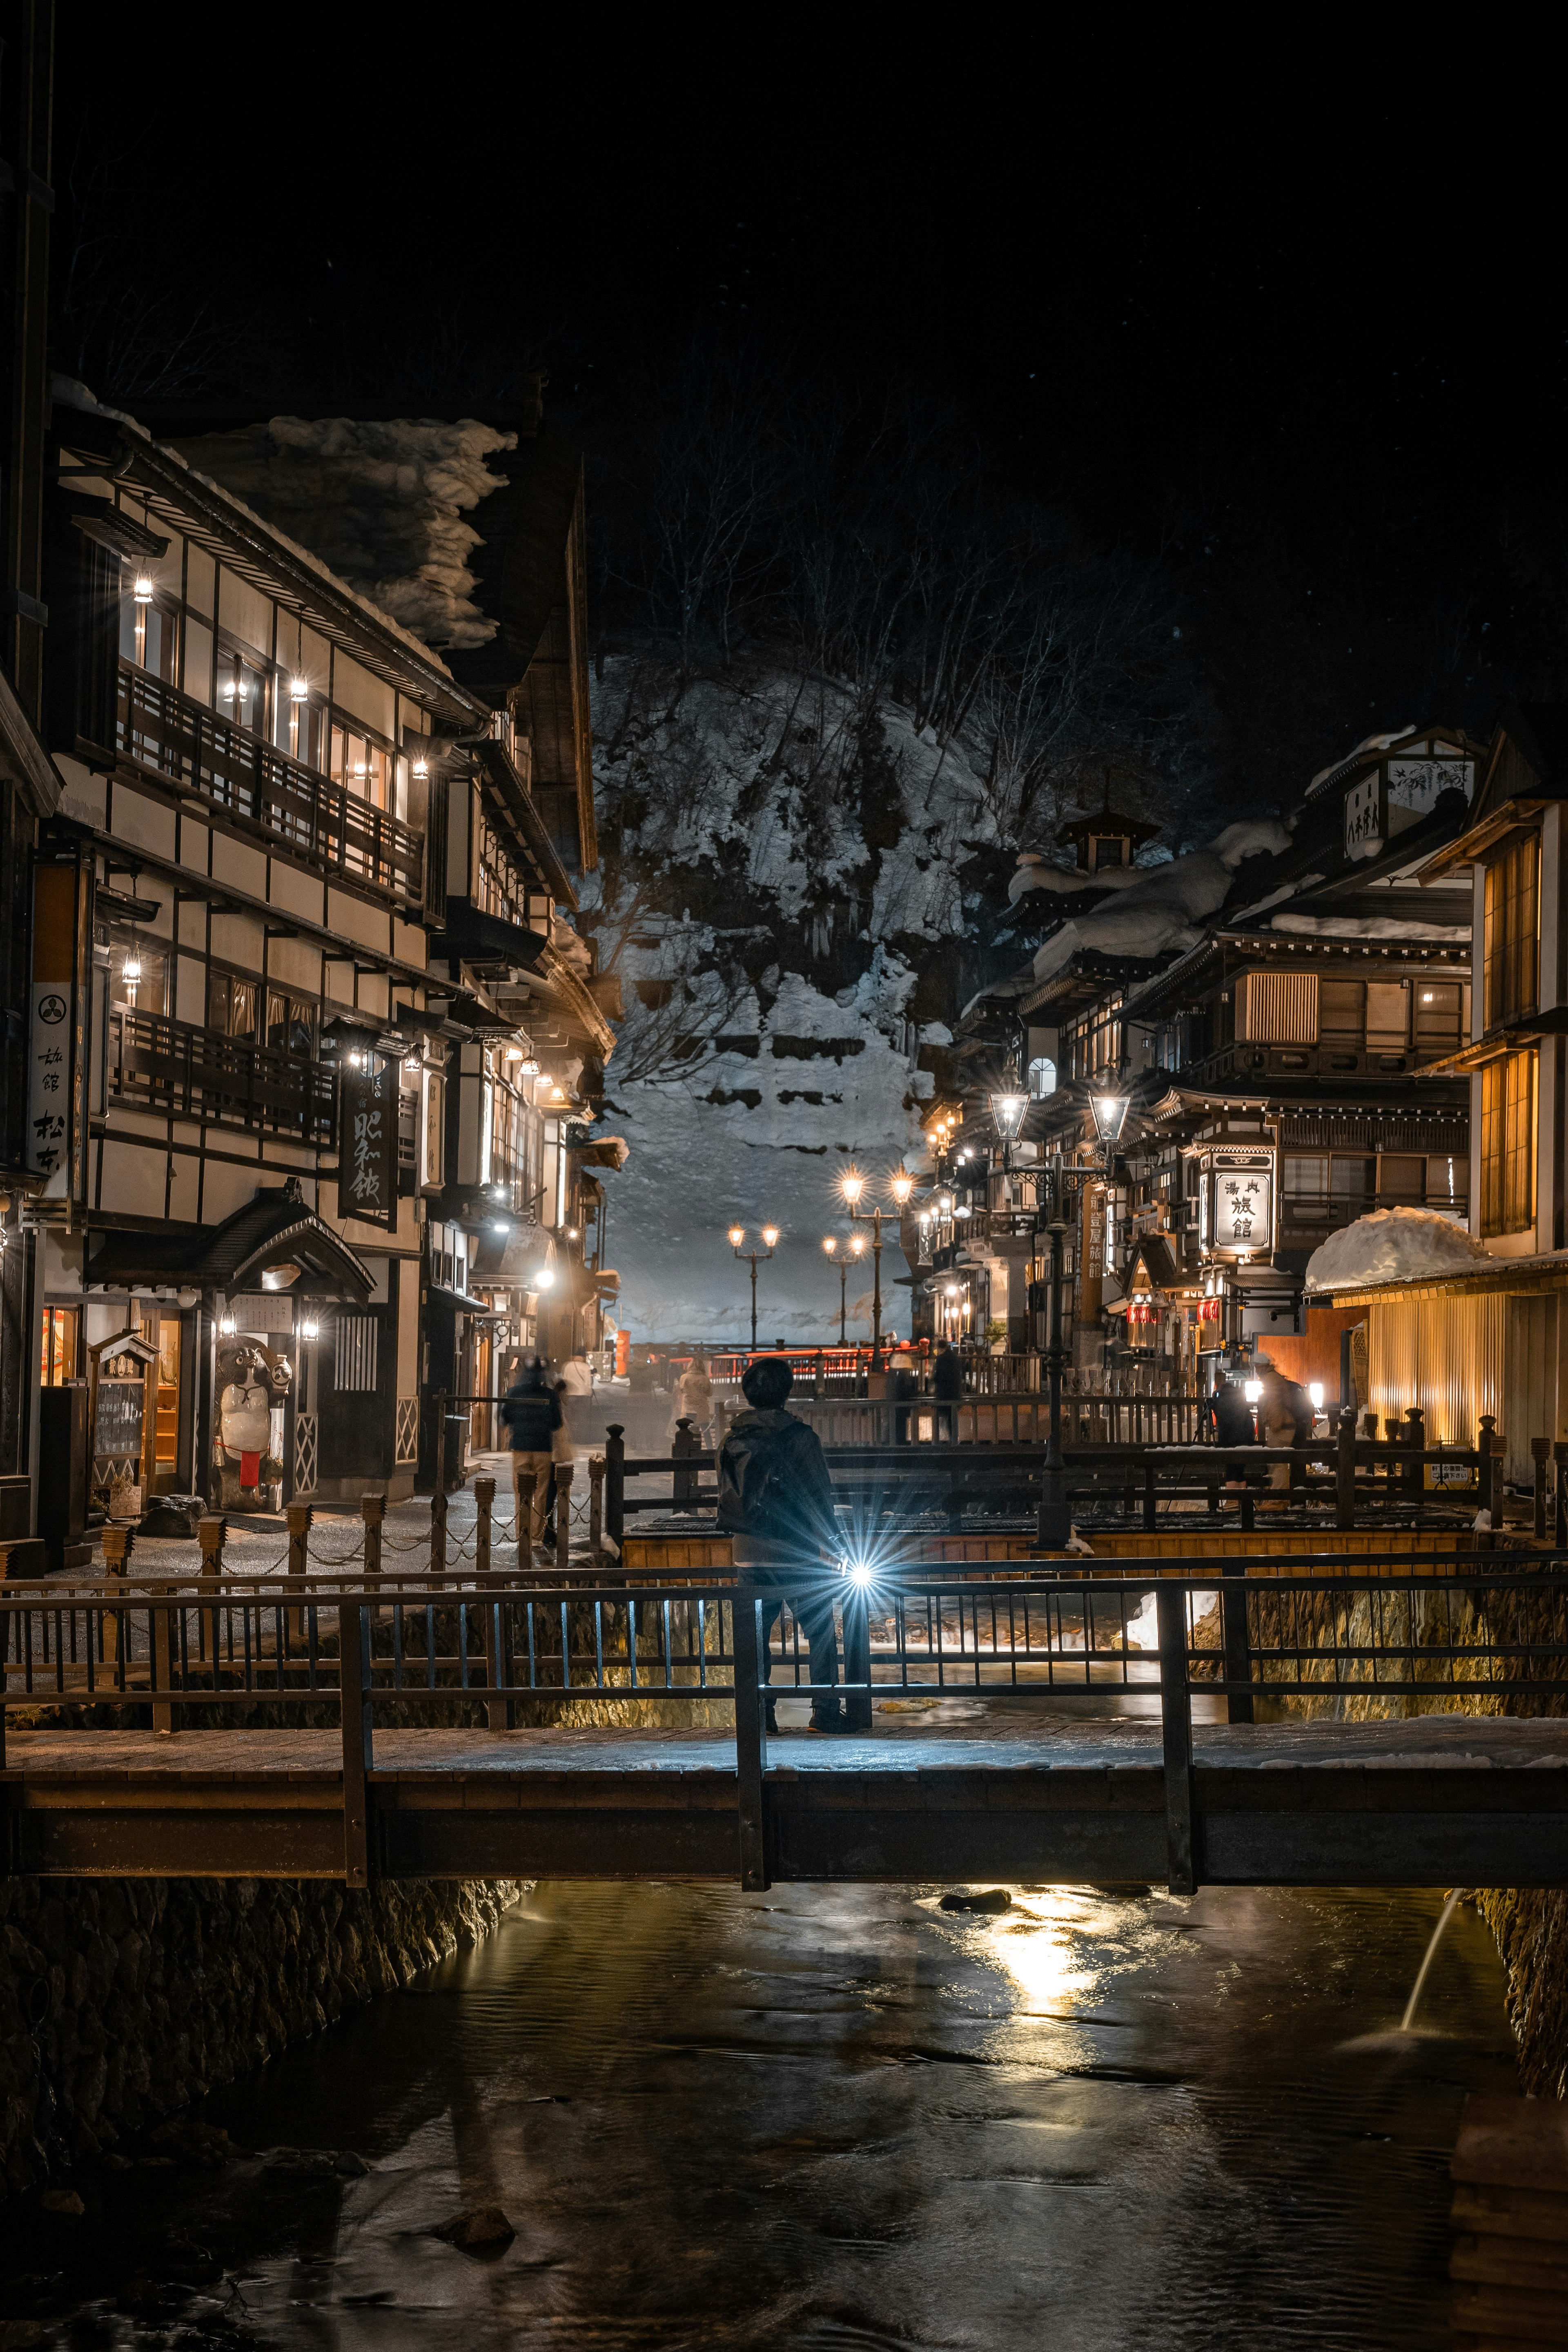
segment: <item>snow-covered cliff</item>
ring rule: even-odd
[[[870,713],[841,686],[763,665],[683,686],[665,670],[624,656],[603,664],[593,711],[603,866],[596,921],[602,962],[622,973],[628,1014],[609,1074],[607,1119],[632,1148],[610,1199],[610,1256],[622,1276],[622,1318],[636,1337],[748,1337],[749,1279],[726,1238],[730,1224],[779,1227],[777,1255],[758,1270],[758,1338],[821,1344],[837,1336],[840,1284],[821,1241],[850,1233],[837,1181],[853,1164],[882,1199],[894,1167],[921,1165],[917,1106],[933,1088],[920,1049],[950,1042],[931,1006],[952,1002],[951,958],[965,931],[963,866],[998,837],[986,786],[959,751],[916,733],[906,710],[886,703]],[[892,1237],[883,1257],[883,1328],[910,1331],[908,1268]],[[850,1276],[851,1324],[870,1334],[870,1254]]]

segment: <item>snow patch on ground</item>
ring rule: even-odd
[[[1309,1291],[1330,1291],[1470,1269],[1491,1256],[1483,1244],[1455,1221],[1435,1211],[1402,1206],[1369,1213],[1330,1237],[1310,1258],[1304,1281]]]

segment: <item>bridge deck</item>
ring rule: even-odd
[[[828,1739],[785,1736],[769,1741],[765,1801],[769,1875],[778,1880],[1163,1879],[1166,1866],[1166,1799],[1159,1715],[1057,1712],[988,1700],[927,1709],[928,1725]],[[1217,1884],[1568,1884],[1568,1720],[1447,1715],[1389,1722],[1195,1723],[1192,1789],[1201,1877]],[[378,1727],[370,1785],[375,1866],[390,1876],[735,1876],[737,1787],[734,1736],[721,1731],[402,1729]],[[4,1776],[11,1868],[49,1874],[204,1874],[340,1877],[343,1867],[341,1740],[334,1729],[192,1732],[163,1741],[140,1732],[13,1731]]]

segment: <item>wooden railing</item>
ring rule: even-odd
[[[1049,1398],[1040,1394],[971,1396],[946,1402],[924,1393],[905,1402],[877,1400],[825,1401],[792,1396],[789,1409],[814,1428],[826,1445],[1044,1443],[1050,1433]],[[1204,1407],[1202,1400],[1183,1396],[1063,1396],[1062,1428],[1066,1444],[1186,1445],[1198,1438]]]
[[[236,825],[286,847],[316,867],[335,872],[400,904],[418,908],[423,904],[423,836],[397,818],[295,761],[257,735],[218,716],[156,677],[123,662],[120,667],[117,748],[128,761],[225,811]]]
[[[145,1110],[292,1135],[329,1149],[337,1139],[337,1087],[334,1073],[319,1064],[289,1056],[162,1016],[122,1007],[111,1007],[109,1017],[106,1082],[109,1098]]]

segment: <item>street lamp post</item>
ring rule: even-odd
[[[841,1276],[841,1322],[840,1340],[841,1348],[847,1346],[847,1312],[846,1287],[849,1265],[858,1260],[865,1247],[864,1237],[857,1234],[849,1237],[844,1256],[837,1256],[838,1244],[836,1236],[824,1237],[821,1246],[831,1260],[836,1264]]]
[[[1128,1108],[1127,1097],[1104,1094],[1090,1097],[1099,1147],[1094,1160],[1067,1168],[1059,1154],[1051,1173],[1051,1209],[1043,1228],[1051,1242],[1050,1301],[1046,1363],[1049,1389],[1049,1432],[1038,1517],[1038,1539],[1042,1549],[1063,1549],[1071,1538],[1071,1526],[1061,1439],[1061,1377],[1066,1360],[1062,1328],[1063,1306],[1064,1242],[1069,1224],[1064,1212],[1072,1192],[1108,1173]]]
[[[865,1179],[852,1169],[841,1180],[841,1188],[852,1220],[871,1223],[873,1257],[873,1349],[872,1370],[883,1370],[882,1341],[882,1304],[880,1264],[883,1243],[882,1230],[883,1215],[901,1214],[913,1192],[915,1178],[900,1168],[889,1181],[896,1211],[885,1211],[878,1204],[863,1211],[859,1204],[865,1189]]]
[[[760,1252],[755,1249],[746,1252],[742,1246],[746,1238],[746,1228],[737,1225],[729,1229],[728,1237],[737,1260],[749,1261],[750,1287],[751,1349],[755,1352],[757,1346],[757,1268],[759,1261],[765,1261],[772,1256],[779,1236],[778,1229],[771,1226],[762,1228],[761,1240],[766,1245]]]

